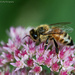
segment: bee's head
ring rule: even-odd
[[[36,30],[32,29],[30,31],[30,36],[35,42],[38,38],[38,34]]]

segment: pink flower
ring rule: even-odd
[[[27,63],[28,67],[32,67],[34,62],[32,58],[31,60],[30,57],[27,61]]]
[[[72,61],[74,59],[72,58],[74,57],[70,56],[68,57],[69,61]]]
[[[44,52],[44,47],[43,43],[41,44],[37,47],[37,52],[40,54],[38,55],[42,55]]]
[[[66,68],[70,66],[70,62],[69,61],[65,61],[63,64],[64,67]]]
[[[38,56],[37,60],[36,58],[37,64],[38,62],[41,66],[42,65],[44,61],[44,57],[42,56]]]
[[[20,74],[23,75],[27,75],[27,71],[26,68],[24,68],[22,69]]]
[[[57,63],[56,61],[55,63],[53,63],[51,68],[52,70],[53,71],[58,72],[60,67]]]
[[[13,40],[16,39],[17,35],[18,36],[21,38],[23,38],[25,34],[25,28],[21,27],[17,27],[17,28],[12,27],[11,26],[9,35]]]
[[[74,62],[69,60],[69,59],[66,58],[64,61],[62,59],[61,64],[62,66],[62,70],[66,70],[70,72],[75,69],[74,68],[72,65],[74,64]]]
[[[26,37],[22,39],[24,40],[23,41],[27,44],[31,45],[33,42],[32,38],[31,40],[30,37]]]
[[[27,55],[26,49],[25,51],[24,49],[21,53],[22,56]]]
[[[9,75],[11,73],[8,71],[6,71],[4,75]]]
[[[3,49],[7,50],[9,53],[14,52],[17,48],[17,47],[12,40],[9,39],[7,45],[2,47],[4,48]]]
[[[29,45],[29,53],[33,54],[31,55],[35,54],[36,50],[35,47],[35,43],[33,43]]]
[[[59,75],[69,75],[66,70],[64,71],[65,70],[61,70]]]
[[[0,67],[4,66],[3,65],[2,61],[4,60],[1,58],[0,59]]]
[[[18,61],[14,64],[18,67],[22,65],[22,62],[20,61]]]
[[[49,70],[53,71],[50,73],[53,74],[55,73],[53,72],[58,72],[59,74],[60,75],[67,75],[72,74],[72,71],[74,74],[75,70],[75,45],[71,46],[66,46],[65,44],[65,46],[61,44],[58,41],[59,50],[58,59],[57,56],[54,43],[51,41],[50,41],[46,50],[44,50],[45,46],[44,44],[47,42],[41,42],[40,44],[36,45],[36,42],[33,41],[33,39],[31,39],[29,32],[31,28],[28,28],[26,29],[22,27],[15,27],[17,28],[11,27],[10,29],[9,36],[12,38],[9,38],[7,43],[1,42],[0,51],[0,69],[1,67],[0,73],[4,75],[4,74],[9,75],[7,74],[12,75],[20,75],[18,74],[25,75],[23,74],[27,75],[31,75],[28,73],[32,73],[36,75],[40,75],[40,73],[42,74],[43,67],[45,66],[49,68]],[[13,70],[12,71],[10,74],[9,70]],[[29,67],[28,68],[28,69],[25,68]],[[51,47],[52,45],[52,49]]]
[[[7,57],[8,61],[13,61],[14,57],[12,54],[8,53],[7,55],[6,53],[6,59]]]
[[[64,50],[61,50],[59,56],[62,60],[64,57],[64,52],[65,54]]]
[[[31,73],[35,73],[35,75],[39,75],[42,70],[42,67],[37,65],[36,65],[32,68],[33,69],[28,72]]]
[[[14,55],[14,56],[16,60],[16,62],[14,63],[9,63],[15,67],[18,67],[14,70],[16,71],[22,68],[27,67],[27,65],[23,62],[25,61],[24,58],[20,59]]]
[[[15,49],[15,56],[19,57],[20,52],[21,51],[17,49],[16,51]]]
[[[35,66],[37,67],[34,67],[33,71],[36,73],[40,73],[42,70],[43,69],[39,66]]]
[[[55,50],[50,50],[47,56],[49,57],[53,57],[56,53],[55,54]]]
[[[22,68],[25,68],[23,67],[28,65],[24,65],[26,64],[21,60],[22,61],[18,60],[20,61],[16,61],[16,63],[9,63],[12,65],[16,67],[18,67],[14,70],[16,71]]]
[[[49,56],[47,59],[46,57],[45,64],[47,67],[50,67],[52,63],[51,62],[51,58]]]

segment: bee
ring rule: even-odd
[[[72,28],[67,26],[67,25],[71,23],[69,22],[62,22],[60,23],[56,23],[48,25],[46,24],[41,25],[33,29],[31,29],[29,33],[31,34],[29,35],[32,40],[36,42],[46,42],[44,50],[45,49],[46,50],[50,40],[53,40],[55,45],[56,53],[57,55],[59,52],[59,48],[57,42],[58,42],[64,45],[71,46],[73,45],[73,41],[70,36],[69,36],[67,32],[71,32],[73,29]]]

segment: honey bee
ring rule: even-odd
[[[73,44],[73,41],[70,36],[69,36],[67,32],[71,32],[73,29],[72,28],[67,26],[67,24],[70,24],[70,22],[60,22],[62,23],[58,23],[50,24],[51,25],[44,24],[39,26],[34,29],[31,29],[29,33],[31,34],[29,35],[32,40],[36,42],[46,42],[44,50],[45,49],[46,50],[50,40],[53,40],[55,45],[56,53],[57,55],[59,52],[59,48],[57,42],[58,42],[65,45],[70,46],[74,45]],[[50,26],[51,26],[51,27],[50,28]],[[65,28],[66,27],[68,28]],[[64,30],[65,30],[65,31],[64,32]]]

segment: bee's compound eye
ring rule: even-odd
[[[33,35],[34,39],[37,39],[37,35],[35,34]]]
[[[33,35],[36,37],[37,37],[37,35]]]
[[[43,27],[40,28],[43,30]]]
[[[37,32],[33,29],[30,31],[30,36],[31,34],[32,38],[36,40],[38,37]]]
[[[35,29],[31,29],[30,32],[31,35],[34,34],[35,31],[33,30]]]

